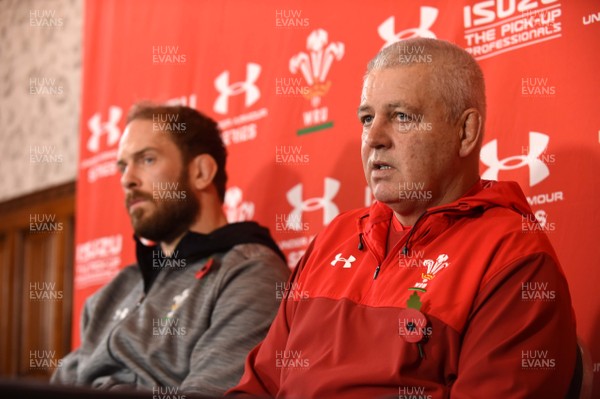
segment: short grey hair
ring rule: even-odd
[[[368,63],[366,76],[373,71],[382,69],[418,65],[425,65],[431,67],[433,87],[446,105],[446,115],[448,119],[455,122],[467,108],[476,108],[482,116],[482,124],[485,120],[486,110],[485,85],[483,74],[479,65],[470,54],[455,44],[443,40],[427,38],[411,38],[394,43],[384,48]]]

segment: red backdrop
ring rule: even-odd
[[[590,1],[517,0],[459,1],[347,1],[340,3],[317,1],[140,1],[87,1],[85,5],[84,81],[77,200],[76,265],[73,346],[79,343],[79,321],[84,299],[108,281],[122,267],[135,261],[132,234],[115,165],[116,150],[129,106],[142,99],[187,104],[218,120],[229,152],[228,173],[230,177],[225,208],[230,221],[254,219],[269,227],[293,266],[309,242],[337,213],[368,204],[372,200],[365,183],[359,156],[361,127],[356,116],[365,64],[384,44],[414,36],[435,37],[453,41],[471,52],[480,62],[487,81],[488,117],[480,172],[486,178],[518,181],[555,246],[569,282],[578,323],[578,333],[590,349],[597,373],[600,366],[600,344],[593,338],[600,327],[600,246],[595,231],[599,223],[597,170],[600,151],[600,114],[597,110],[600,51],[600,5]]]

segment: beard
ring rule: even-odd
[[[155,206],[154,212],[138,208],[129,214],[133,228],[136,235],[156,242],[171,242],[188,230],[191,225],[196,219],[200,211],[200,205],[198,200],[193,194],[189,182],[187,170],[184,168],[177,182],[177,192],[185,193],[184,198],[178,199],[159,199],[155,198],[150,194],[134,190],[127,196],[126,201],[127,207],[132,199],[145,199],[151,201]]]

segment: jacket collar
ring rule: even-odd
[[[516,182],[502,182],[483,180],[478,180],[465,194],[453,202],[430,208],[422,214],[408,233],[403,250],[406,254],[412,244],[416,242],[425,243],[430,241],[460,218],[480,214],[493,207],[503,207],[522,215],[530,214],[531,210],[522,191]],[[358,231],[366,240],[369,248],[382,260],[385,254],[387,239],[393,211],[385,204],[376,201],[358,217]]]

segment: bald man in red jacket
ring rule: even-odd
[[[312,242],[293,274],[286,297],[267,336],[248,356],[242,381],[228,393],[287,398],[370,398],[385,397],[430,399],[439,398],[565,398],[576,364],[577,343],[575,323],[568,286],[552,246],[516,183],[480,180],[478,169],[485,118],[485,91],[482,70],[467,52],[445,41],[419,38],[399,42],[382,50],[368,65],[357,115],[362,125],[362,160],[366,179],[377,201],[370,207],[341,214]]]

